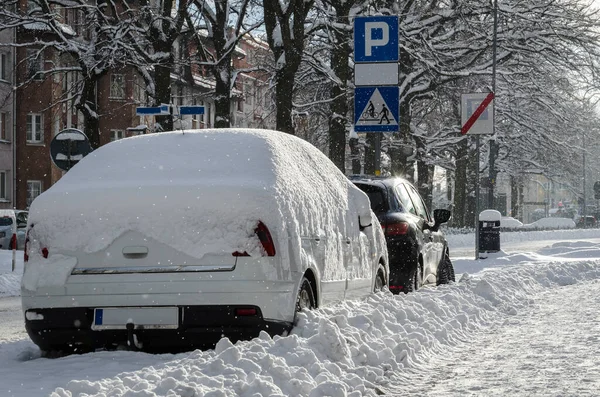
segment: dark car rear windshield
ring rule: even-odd
[[[368,185],[356,184],[360,189],[368,195],[371,204],[371,208],[374,213],[378,213],[387,212],[389,208],[386,198],[381,188],[372,185]]]
[[[9,226],[13,224],[13,222],[11,218],[7,217],[0,217],[0,226]]]

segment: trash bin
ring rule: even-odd
[[[484,210],[479,215],[479,246],[478,248],[480,253],[488,253],[500,251],[500,225],[501,215],[499,211],[493,210]]]

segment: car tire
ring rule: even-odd
[[[312,310],[312,309],[316,308],[316,303],[315,296],[312,285],[309,280],[305,277],[303,277],[298,293],[297,297],[296,308],[296,313],[300,312],[304,309]]]
[[[375,281],[374,289],[374,293],[382,292],[385,285],[385,281],[383,273],[381,270],[378,270],[378,272]]]
[[[448,250],[446,249],[444,256],[440,262],[438,266],[437,285],[448,284],[450,281],[455,282],[455,274],[452,262],[449,256]]]
[[[406,284],[407,284],[405,290],[408,294],[408,292],[413,292],[418,290],[422,282],[422,265],[419,260],[415,269],[411,275],[410,276]]]

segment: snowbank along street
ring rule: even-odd
[[[302,314],[300,323],[289,336],[271,338],[264,334],[255,340],[234,344],[222,339],[215,350],[159,355],[122,351],[102,351],[53,359],[40,358],[39,350],[28,339],[24,330],[10,331],[3,325],[0,346],[0,396],[124,396],[138,394],[148,396],[275,396],[450,395],[593,395],[600,387],[600,372],[595,364],[600,351],[600,322],[596,309],[600,301],[600,245],[594,240],[600,237],[599,230],[573,230],[558,233],[563,242],[551,242],[535,252],[498,253],[485,260],[453,257],[457,275],[457,283],[419,290],[412,294],[395,296],[387,292],[373,295],[365,300],[350,301]],[[10,266],[4,264],[0,285],[2,289],[0,312],[3,324],[19,324],[20,308],[10,296],[18,295],[18,274],[10,274]],[[505,233],[502,243],[507,246],[526,240],[542,245],[544,239],[553,240],[555,236],[539,232]],[[470,235],[449,235],[450,247],[467,248],[474,238]]]

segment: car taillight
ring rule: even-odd
[[[29,245],[30,241],[29,237],[30,231],[33,226],[32,224],[31,227],[27,230],[24,245],[24,262],[28,262],[29,258]],[[48,248],[44,247],[41,251],[42,255],[44,258],[48,258],[49,254],[49,252]],[[15,239],[15,243],[16,245],[16,241]]]
[[[255,231],[258,237],[267,256],[275,256],[276,251],[275,250],[274,242],[270,233],[267,227],[260,220]]]
[[[382,228],[386,236],[404,235],[408,233],[409,228],[409,224],[406,222],[394,222],[392,223],[382,224]]]
[[[26,236],[24,246],[24,262],[28,262],[29,257],[28,253],[29,241],[29,235],[30,229],[28,229],[26,233]]]

